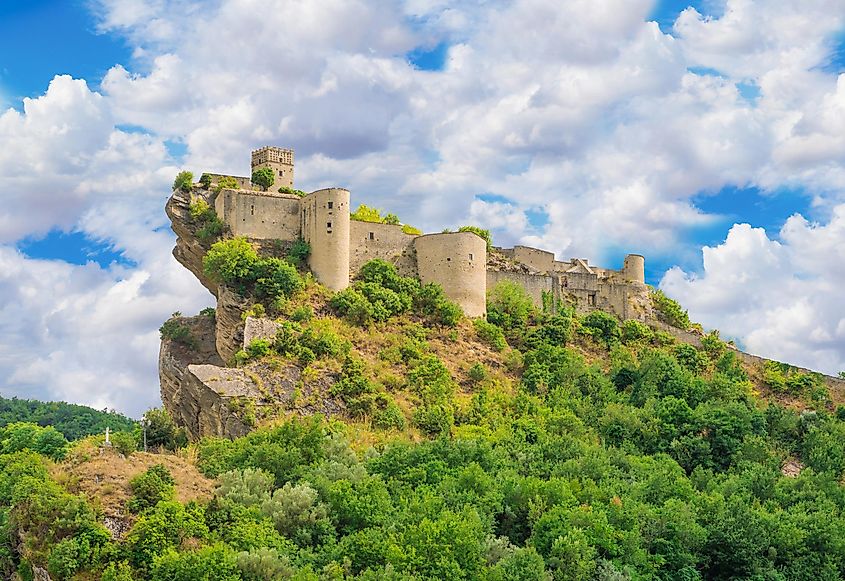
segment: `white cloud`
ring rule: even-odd
[[[697,276],[675,268],[667,272],[659,286],[669,294],[677,298],[688,308],[693,319],[706,322],[707,326],[721,329],[727,335],[740,338],[749,351],[833,374],[845,369],[845,313],[842,309],[842,289],[845,285],[845,205],[838,205],[827,224],[812,224],[799,215],[792,216],[781,229],[778,239],[770,239],[763,230],[744,224],[735,225],[721,245],[703,248],[703,273]]]

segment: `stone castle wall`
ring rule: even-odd
[[[425,284],[434,282],[441,285],[447,297],[458,303],[468,317],[480,317],[486,315],[486,241],[472,232],[451,232],[419,236],[414,241],[420,280]]]
[[[519,262],[528,266],[542,273],[551,273],[555,270],[554,265],[554,253],[530,247],[518,245],[514,247],[512,257]]]
[[[217,196],[214,202],[216,213],[229,227],[233,235],[261,239],[278,239],[284,241],[293,241],[300,238],[300,199],[295,195],[264,192],[249,192],[230,190],[222,190]]]
[[[340,188],[329,188],[310,193],[301,200],[301,227],[302,237],[312,246],[309,258],[309,266],[319,281],[332,290],[341,290],[349,286],[350,270],[350,191]]]
[[[551,293],[555,297],[556,285],[556,279],[551,275],[522,273],[518,272],[488,270],[486,273],[486,285],[487,289],[492,289],[501,282],[505,281],[514,283],[523,288],[531,299],[536,307],[542,307],[543,303],[543,293]],[[555,298],[560,298],[558,294]]]
[[[349,261],[351,274],[354,276],[367,261],[378,258],[393,263],[403,276],[418,277],[417,260],[413,242],[416,236],[404,233],[401,226],[352,220],[350,224],[350,254]]]

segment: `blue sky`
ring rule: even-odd
[[[845,286],[845,76],[845,0],[696,1],[596,0],[596,10],[582,11],[579,3],[530,0],[432,2],[338,0],[332,4],[269,0],[260,17],[231,0],[198,5],[180,0],[6,0],[0,3],[0,181],[4,186],[0,225],[0,376],[8,377],[4,395],[26,395],[116,407],[134,414],[157,402],[157,327],[174,310],[191,313],[213,303],[211,296],[170,256],[173,240],[163,208],[174,174],[181,169],[244,172],[250,149],[268,143],[297,149],[297,185],[305,189],[343,184],[361,202],[383,208],[430,232],[471,223],[490,228],[499,244],[528,244],[616,268],[628,251],[645,254],[647,280],[688,306],[693,319],[741,340],[751,351],[834,373],[845,366],[845,316],[837,289]]]

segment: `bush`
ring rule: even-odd
[[[251,178],[252,183],[262,188],[263,191],[267,191],[273,184],[275,180],[274,171],[270,168],[265,167],[263,168],[259,168],[253,171]]]
[[[472,381],[477,383],[482,381],[486,379],[488,375],[487,370],[483,363],[477,362],[468,370],[468,376]]]
[[[384,223],[384,220],[381,215],[381,211],[378,209],[369,207],[364,204],[360,204],[356,210],[350,214],[350,219],[358,221],[376,223]]]
[[[193,181],[193,176],[192,172],[188,171],[182,171],[177,174],[172,187],[173,191],[180,190],[186,193],[190,193],[192,189]]]
[[[217,187],[214,189],[218,193],[224,189],[238,189],[239,187],[238,181],[234,177],[228,176],[224,176],[218,179]]]
[[[183,429],[178,428],[167,411],[162,408],[154,408],[147,411],[144,415],[147,425],[147,444],[149,448],[154,448],[163,447],[172,451],[187,445],[187,438]],[[141,433],[135,439],[141,441]]]
[[[126,432],[114,432],[110,434],[110,440],[115,450],[127,457],[137,450],[137,441],[133,434]]]
[[[212,176],[207,173],[203,173],[199,180],[200,185],[204,188],[209,189],[212,183]]]
[[[373,415],[372,423],[374,427],[382,429],[390,429],[405,430],[407,423],[405,417],[398,405],[394,402],[388,399],[386,403],[381,408],[376,410]]]
[[[488,292],[487,303],[487,320],[503,329],[506,337],[520,340],[523,337],[529,321],[535,311],[533,303],[523,287],[510,281],[501,281]]]
[[[488,252],[492,249],[492,238],[491,231],[486,229],[481,228],[476,226],[463,226],[458,229],[459,232],[470,232],[475,234],[482,238],[486,243]]]
[[[632,319],[630,320],[624,321],[621,327],[621,335],[622,341],[626,344],[642,340],[647,341],[651,341],[655,333],[646,325],[638,321]]]
[[[132,512],[137,513],[154,506],[159,502],[172,499],[174,492],[174,479],[166,467],[161,464],[156,464],[143,473],[133,478],[130,482],[132,497],[127,504],[127,508]]]
[[[604,342],[608,348],[620,339],[620,332],[618,320],[614,316],[599,310],[589,313],[582,321],[582,328],[586,331],[595,339]]]
[[[291,314],[290,318],[294,321],[302,323],[310,321],[313,317],[313,309],[308,305],[301,305],[295,309]]]
[[[278,193],[283,193],[288,194],[295,195],[301,198],[307,195],[307,193],[301,190],[292,188],[287,186],[283,186],[278,189]]]
[[[204,273],[217,282],[226,284],[243,290],[254,282],[255,266],[259,259],[258,255],[254,247],[244,237],[237,237],[232,239],[220,241],[213,244],[203,259]]]
[[[435,436],[449,433],[454,422],[454,418],[451,408],[445,405],[440,404],[438,405],[431,405],[418,408],[413,412],[413,420],[415,425],[423,432],[431,436]]]
[[[481,340],[489,345],[496,351],[503,351],[507,346],[504,334],[501,328],[480,318],[473,320],[473,325],[478,336]]]
[[[305,283],[294,266],[278,258],[264,258],[258,260],[254,265],[250,278],[255,277],[255,293],[260,298],[271,302],[280,298],[289,297],[305,288]]]
[[[402,232],[406,234],[411,235],[419,236],[423,234],[422,230],[410,225],[406,224],[402,226]]]
[[[196,340],[193,336],[189,327],[178,319],[172,318],[165,322],[159,329],[161,338],[176,342],[192,348],[196,347]]]
[[[660,289],[651,289],[651,295],[652,303],[661,318],[667,323],[673,326],[685,330],[689,330],[691,323],[687,311],[683,309],[678,302],[668,297]]]
[[[301,238],[294,242],[287,254],[287,259],[290,263],[299,268],[303,267],[306,263],[311,251],[311,245]]]

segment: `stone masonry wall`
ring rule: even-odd
[[[403,233],[401,226],[366,222],[351,220],[350,225],[350,275],[354,276],[367,261],[378,258],[393,263],[403,276],[418,277],[418,272],[414,242],[415,236]]]
[[[285,194],[272,194],[268,192],[254,193],[230,190],[222,190],[215,199],[215,211],[229,226],[234,236],[244,236],[255,239],[277,239],[285,241],[292,241],[300,238],[300,200],[297,196]]]
[[[497,284],[503,281],[507,281],[512,282],[522,287],[531,298],[536,307],[541,308],[543,292],[549,292],[553,293],[555,288],[555,278],[549,275],[531,274],[488,270],[486,274],[486,285],[488,290],[492,290]]]

